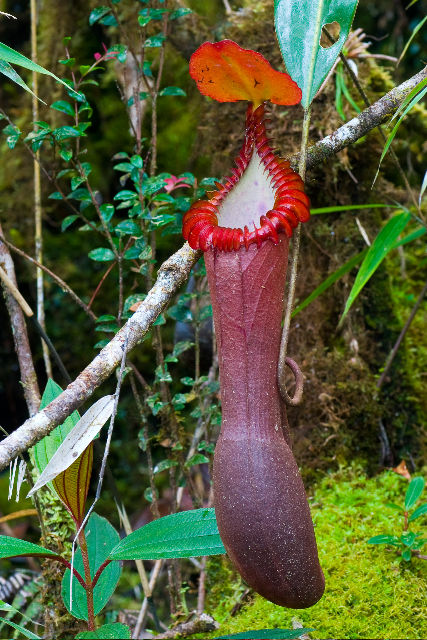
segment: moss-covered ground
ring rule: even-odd
[[[232,583],[232,572],[223,562],[220,568],[218,560],[212,562],[208,601],[212,604],[211,613],[221,625],[220,630],[209,637],[241,632],[247,630],[274,628],[292,628],[292,619],[296,617],[306,627],[314,628],[311,638],[427,638],[427,561],[416,558],[408,562],[402,561],[390,547],[368,545],[366,541],[375,534],[400,534],[402,530],[399,514],[384,505],[390,501],[402,505],[408,482],[393,471],[385,471],[373,478],[368,478],[361,468],[354,466],[328,475],[315,487],[310,499],[321,563],[326,577],[326,591],[320,602],[308,610],[290,610],[274,605],[257,595],[233,617],[229,614],[234,604],[233,595],[243,591],[238,582]],[[413,522],[413,532],[422,532],[427,522],[424,516]]]

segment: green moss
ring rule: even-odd
[[[317,629],[310,635],[314,638],[427,638],[427,562],[417,559],[399,564],[395,553],[383,547],[368,546],[366,542],[372,535],[401,533],[401,526],[398,518],[392,510],[385,507],[386,502],[402,503],[407,482],[392,471],[387,471],[374,478],[367,478],[361,467],[354,466],[328,475],[317,487],[310,500],[318,544],[320,561],[326,577],[326,591],[320,602],[310,609],[296,611],[277,606],[258,596],[235,617],[229,617],[234,602],[222,600],[211,613],[221,625],[220,630],[209,637],[262,628],[292,628],[292,618],[297,617],[304,626]],[[420,531],[425,521],[421,517],[413,528],[414,532]]]

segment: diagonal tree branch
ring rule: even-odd
[[[169,258],[159,269],[157,280],[147,297],[135,313],[110,342],[62,394],[36,415],[28,420],[0,444],[0,471],[21,452],[25,451],[49,433],[92,395],[95,389],[107,379],[122,360],[126,329],[129,323],[128,351],[134,348],[142,339],[156,319],[182,284],[188,279],[192,268],[202,255],[201,251],[192,251],[187,242],[183,247]],[[389,92],[369,108],[309,149],[307,156],[307,168],[313,168],[344,148],[352,144],[392,116],[412,89],[427,76],[427,68]],[[299,154],[295,154],[291,159],[292,166],[298,167]]]
[[[21,373],[21,382],[23,389],[25,398],[30,416],[35,415],[38,411],[40,403],[40,394],[30,346],[23,311],[18,303],[7,287],[3,286],[4,294],[10,317],[13,336]],[[0,239],[0,264],[12,282],[16,287],[17,284],[13,260],[5,244]],[[2,234],[2,229],[0,224],[0,234]]]
[[[309,148],[307,155],[307,169],[315,167],[333,155],[352,144],[378,126],[386,122],[397,110],[406,97],[421,81],[427,77],[427,66],[422,71],[400,85],[394,88],[371,106],[362,112],[356,117],[316,144]],[[290,158],[292,167],[297,171],[300,154],[295,154]]]

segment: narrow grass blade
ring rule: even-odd
[[[405,227],[411,218],[410,213],[402,212],[390,219],[377,236],[368,251],[359,271],[347,301],[344,312],[340,320],[339,327],[341,325],[355,299],[381,263],[387,254],[393,247],[398,237]]]
[[[6,61],[8,63],[17,65],[25,68],[29,70],[38,72],[46,75],[50,75],[69,89],[68,85],[62,80],[54,74],[46,69],[35,63],[29,59],[13,49],[2,43],[0,43],[0,60]],[[74,91],[73,89],[70,90]]]
[[[412,41],[427,19],[426,15],[416,26],[413,31],[400,56],[397,62],[396,67],[398,66],[406,53]]]
[[[421,200],[426,188],[427,188],[427,171],[426,171],[424,176],[420,192],[419,199],[419,204],[421,207]]]
[[[358,264],[362,261],[368,252],[368,248],[367,248],[352,258],[336,271],[332,274],[323,282],[293,311],[292,316],[293,317],[301,311],[312,302],[320,295],[339,279],[354,268]]]
[[[423,98],[427,91],[427,85],[422,91],[415,96],[407,106],[400,117],[398,121],[391,132],[388,137],[381,156],[379,164],[373,183],[374,184],[378,176],[378,175],[382,161],[386,154],[392,142],[403,119],[408,112]]]
[[[343,205],[311,209],[310,212],[313,215],[328,213],[340,212],[354,210],[358,210],[376,208],[388,208],[395,209],[402,208],[395,205],[372,203],[374,204],[354,205]]]

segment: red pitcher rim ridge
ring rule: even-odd
[[[243,247],[247,250],[252,243],[260,247],[263,242],[270,239],[276,244],[279,242],[278,233],[284,233],[289,239],[299,222],[306,222],[310,216],[310,200],[304,192],[304,183],[299,175],[290,167],[290,162],[275,155],[274,151],[270,146],[271,139],[267,137],[265,114],[265,102],[253,111],[252,104],[248,106],[245,138],[241,151],[235,159],[236,167],[231,169],[232,176],[227,177],[224,185],[216,181],[217,191],[211,192],[209,201],[201,200],[194,203],[183,218],[183,235],[193,249],[207,250],[213,248],[224,251],[236,251]],[[260,217],[260,227],[250,231],[246,225],[244,229],[219,226],[221,217],[219,206],[242,177],[252,157],[253,153],[257,154],[264,167],[275,193],[274,207]]]

